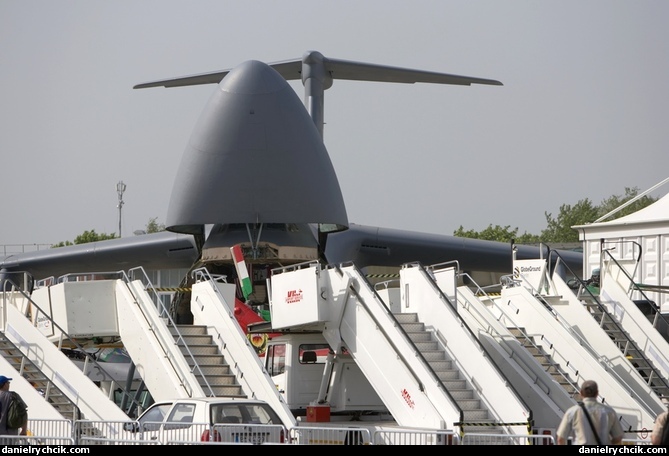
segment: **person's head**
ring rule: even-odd
[[[580,395],[585,398],[596,398],[598,395],[598,386],[596,382],[592,380],[585,380],[581,386]]]
[[[669,407],[669,396],[661,396],[661,400],[665,407]]]
[[[13,380],[3,375],[0,375],[0,390],[6,390],[9,388],[10,382]]]

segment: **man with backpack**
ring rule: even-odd
[[[27,435],[27,423],[28,419],[27,414],[21,419],[22,423],[14,427],[8,422],[8,420],[10,413],[10,404],[17,399],[24,410],[25,410],[25,404],[18,394],[18,393],[9,390],[12,379],[0,374],[0,435],[16,436],[19,435]],[[17,439],[1,439],[3,444],[18,444]]]
[[[566,411],[557,430],[557,445],[568,445],[570,437],[573,437],[573,445],[621,445],[624,433],[616,411],[608,405],[598,401],[598,384],[593,380],[587,380],[582,383],[580,390],[580,395],[583,400]]]

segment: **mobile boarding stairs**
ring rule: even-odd
[[[323,266],[316,261],[273,270],[269,288],[272,328],[277,331],[298,330],[321,331],[336,356],[345,351],[350,354],[399,426],[452,430],[466,433],[529,434],[533,423],[532,412],[517,394],[485,351],[466,323],[459,317],[455,307],[427,275],[420,286],[403,282],[400,306],[391,306],[387,295],[385,301],[353,263]]]
[[[294,417],[282,399],[234,315],[235,285],[226,283],[223,277],[211,277],[205,269],[194,271],[197,280],[192,289],[192,306],[194,325],[178,325],[174,323],[141,267],[125,272],[65,275],[55,283],[35,288],[31,295],[23,293],[19,300],[14,293],[4,293],[5,329],[5,342],[13,344],[14,351],[5,353],[5,359],[11,359],[20,349],[22,366],[32,361],[49,381],[49,388],[57,388],[82,412],[75,417],[65,414],[59,417],[105,421],[126,421],[130,418],[89,377],[85,365],[84,371],[60,351],[63,340],[72,345],[85,340],[88,348],[101,341],[122,343],[132,360],[131,371],[135,371],[154,400],[209,396],[259,398],[269,402],[289,427],[296,422]],[[106,363],[99,363],[94,369],[103,370]],[[17,371],[16,377],[31,377]],[[38,395],[35,388],[25,390]],[[110,382],[113,390],[120,386]]]
[[[667,342],[648,324],[648,320],[631,300],[627,299],[630,312],[626,318],[616,317],[615,306],[619,308],[624,296],[618,296],[615,304],[608,298],[610,310],[602,299],[598,299],[582,286],[576,292],[565,281],[559,271],[560,260],[551,275],[546,266],[552,262],[540,259],[536,260],[514,260],[514,275],[508,279],[500,297],[489,306],[507,326],[530,337],[544,354],[548,354],[574,386],[587,379],[596,379],[600,388],[601,400],[614,407],[619,413],[624,430],[631,433],[641,433],[652,428],[656,416],[665,409],[661,396],[667,380],[660,380],[661,374],[653,367],[649,358],[641,347],[648,347],[647,339],[651,339],[661,344]],[[634,340],[627,329],[643,325],[648,332],[643,343]],[[611,279],[607,288],[600,296],[608,296],[621,290]]]

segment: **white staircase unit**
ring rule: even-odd
[[[650,413],[632,397],[633,391],[623,386],[609,369],[587,348],[579,344],[565,324],[530,292],[525,286],[505,286],[498,301],[499,307],[505,309],[503,315],[498,315],[495,308],[488,307],[506,326],[524,329],[529,334],[535,336],[535,343],[539,346],[567,371],[578,386],[585,380],[594,379],[599,385],[601,399],[616,409],[622,418],[621,422],[625,430],[651,429],[654,423],[655,415]]]
[[[616,378],[621,380],[626,388],[630,388],[638,402],[652,414],[656,415],[666,410],[666,407],[659,396],[624,355],[618,346],[591,315],[586,307],[580,301],[567,284],[558,274],[553,274],[551,282],[556,292],[562,298],[552,302],[552,307],[566,322],[571,328],[574,335],[581,344],[588,344],[597,354],[602,362],[609,366],[610,370],[616,373]],[[635,316],[649,323],[647,318],[639,311],[640,316]],[[626,323],[634,319],[634,315],[628,315]],[[633,307],[638,310],[634,304]]]
[[[119,335],[138,372],[155,401],[180,398],[209,396],[200,383],[182,350],[188,350],[188,346],[180,345],[168,326],[168,317],[161,313],[141,280],[130,281],[116,279],[79,282],[66,282],[56,285],[64,289],[56,295],[74,299],[75,303],[51,304],[50,311],[67,319],[70,329],[90,328],[94,308],[96,304],[104,308],[94,309],[106,318],[96,323],[96,330],[105,335]],[[214,339],[219,350],[235,371],[237,379],[242,385],[246,395],[268,401],[282,417],[286,423],[294,423],[295,419],[280,395],[234,315],[235,284],[217,283],[212,279],[195,283],[193,287],[191,303],[195,324],[207,326],[207,331]],[[70,309],[80,307],[83,302],[89,314],[76,316]]]
[[[629,296],[627,291],[630,286],[630,280],[613,261],[604,261],[601,273],[601,284],[599,300],[607,309],[609,313],[615,316],[632,339],[636,344],[654,364],[657,369],[662,373],[665,379],[669,379],[669,343],[642,312]]]
[[[118,279],[115,287],[117,304],[119,333],[124,346],[134,363],[137,371],[144,381],[154,400],[158,401],[178,398],[199,397],[206,396],[192,372],[155,304],[147,292],[143,283],[138,280],[127,283]]]
[[[335,353],[341,353],[344,346],[353,358],[399,425],[437,429],[453,429],[462,417],[462,412],[449,395],[424,359],[404,332],[386,305],[374,291],[364,277],[353,265],[321,267],[318,262],[274,272],[271,281],[271,305],[273,329],[286,328],[320,330]]]
[[[6,319],[4,331],[7,338],[11,341],[78,407],[85,419],[97,421],[128,421],[128,416],[60,350],[14,306],[7,306],[4,310]],[[64,303],[50,303],[55,307]]]
[[[527,424],[533,417],[529,407],[514,389],[514,385],[509,381],[495,363],[494,359],[486,351],[467,321],[462,318],[456,307],[455,300],[449,301],[448,297],[442,292],[432,276],[418,263],[404,264],[400,271],[401,313],[417,313],[420,321],[423,321],[441,342],[459,366],[460,370],[476,388],[478,393],[484,401],[487,408],[499,423],[522,423],[515,433],[527,434]],[[553,421],[546,423],[536,424],[540,427],[552,427]]]
[[[323,336],[336,351],[343,345],[347,348],[394,418],[400,426],[411,426],[438,429],[456,429],[456,423],[461,421],[462,412],[434,376],[429,366],[419,355],[414,346],[401,330],[386,305],[373,290],[362,274],[353,265],[342,267],[330,268],[323,271],[325,280],[322,284],[330,284],[325,294],[328,298],[329,311]]]
[[[214,342],[230,365],[247,396],[267,401],[279,415],[287,426],[292,428],[296,423],[295,418],[280,394],[272,379],[265,369],[261,360],[239,324],[234,314],[235,292],[236,285],[231,283],[223,283],[212,280],[195,282],[192,287],[191,306],[195,325],[203,325],[207,327],[207,333],[213,337]]]
[[[521,343],[515,335],[493,315],[469,286],[459,286],[454,294],[448,297],[453,301],[457,301],[459,315],[469,326],[508,380],[514,387],[517,393],[532,410],[535,427],[556,429],[567,409],[577,402],[560,383],[556,381],[553,377]],[[432,271],[441,289],[444,282],[455,283],[455,268]],[[491,306],[496,305],[493,300],[487,299]]]

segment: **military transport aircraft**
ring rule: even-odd
[[[512,273],[512,249],[519,259],[540,257],[548,247],[518,245],[349,223],[339,183],[323,139],[324,111],[324,92],[337,79],[400,83],[425,83],[462,85],[481,84],[501,86],[501,81],[327,58],[317,51],[307,51],[302,58],[267,64],[253,59],[231,69],[135,85],[136,89],[204,84],[218,84],[195,127],[182,158],[173,188],[166,218],[167,231],[0,257],[0,273],[9,278],[11,273],[26,272],[33,281],[75,272],[113,271],[142,266],[146,270],[194,269],[204,266],[213,272],[235,277],[231,246],[241,245],[249,272],[258,290],[252,298],[260,302],[266,300],[261,287],[273,268],[316,260],[331,263],[352,262],[367,273],[397,270],[402,264],[418,261],[427,265],[457,260],[460,269],[483,282],[494,282],[500,275]],[[562,250],[561,255],[572,271],[582,271],[582,253]],[[305,89],[303,103],[287,81],[301,79]],[[189,279],[187,274],[180,284],[186,291]]]

